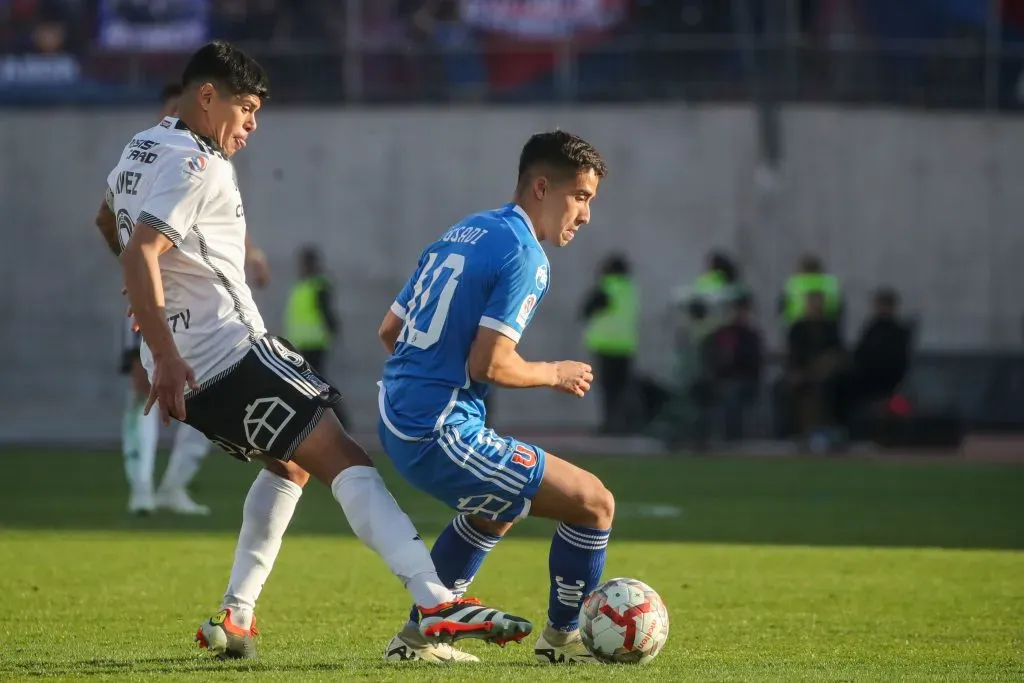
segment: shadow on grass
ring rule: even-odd
[[[312,675],[318,673],[333,674],[344,673],[354,677],[372,678],[385,672],[394,673],[395,665],[384,663],[378,658],[349,658],[333,663],[309,663],[277,662],[261,660],[249,661],[219,662],[209,657],[154,657],[134,659],[114,659],[96,658],[77,660],[16,662],[10,665],[0,664],[0,676],[11,676],[17,679],[28,678],[50,678],[63,676],[172,675],[190,674],[199,675],[214,675],[227,673],[303,673]],[[504,661],[499,665],[503,668],[519,669],[536,668],[537,664],[533,662]]]
[[[626,457],[591,459],[580,463],[600,476],[615,495],[618,509],[614,537],[620,540],[843,546],[885,546],[1024,549],[1024,467],[975,464],[930,464],[833,459],[771,458],[632,459]],[[214,509],[213,517],[187,518],[161,513],[149,518],[131,518],[125,513],[126,491],[119,454],[26,452],[0,454],[8,474],[0,480],[0,529],[129,532],[142,530],[237,534],[242,502],[258,469],[217,454],[207,459],[194,488],[194,496]],[[327,488],[314,482],[309,485],[288,534],[351,534],[340,510]],[[423,533],[435,536],[452,516],[450,510],[404,483],[382,459],[377,460],[393,493]],[[549,538],[553,527],[545,520],[527,520],[514,531],[516,536]]]

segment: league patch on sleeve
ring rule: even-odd
[[[516,318],[517,324],[521,327],[525,327],[527,324],[531,313],[537,302],[537,296],[531,292],[523,301]]]
[[[182,171],[185,176],[199,177],[206,169],[208,165],[208,157],[202,154],[198,154],[186,160],[183,166]]]
[[[541,291],[544,291],[548,283],[548,269],[547,265],[542,265],[537,268],[535,279],[536,288]]]

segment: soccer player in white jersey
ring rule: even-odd
[[[229,157],[246,146],[257,126],[256,115],[269,88],[266,73],[254,60],[227,43],[215,42],[198,49],[185,68],[178,118],[169,117],[131,139],[108,178],[107,197],[99,211],[112,214],[115,233],[104,229],[111,216],[96,220],[112,248],[123,247],[120,258],[130,303],[143,337],[142,358],[152,386],[146,409],[157,408],[165,425],[174,417],[198,429],[228,453],[244,461],[257,458],[265,465],[247,495],[235,561],[221,610],[200,626],[196,639],[225,659],[255,657],[255,603],[273,564],[304,483],[311,476],[330,487],[356,535],[382,558],[407,588],[423,615],[421,634],[432,641],[475,638],[499,644],[523,639],[533,628],[528,621],[456,595],[441,582],[429,554],[412,523],[396,503],[364,450],[344,431],[330,407],[340,396],[287,342],[268,334],[243,276],[246,224],[243,205]]]
[[[154,492],[154,471],[159,429],[159,416],[157,412],[143,413],[150,390],[149,380],[140,360],[141,338],[133,317],[128,316],[123,326],[121,371],[130,377],[131,383],[122,424],[122,451],[126,476],[130,490],[128,509],[131,514],[148,515],[158,508],[185,515],[209,515],[209,507],[195,502],[188,493],[188,487],[210,449],[210,442],[202,433],[184,423],[178,424],[167,466],[159,485]],[[246,235],[246,271],[256,286],[265,286],[269,278],[269,271],[265,255]],[[182,86],[172,81],[161,90],[162,109],[158,120],[176,115]]]

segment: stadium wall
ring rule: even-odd
[[[502,204],[512,192],[519,146],[531,132],[559,126],[590,137],[610,159],[612,171],[595,204],[593,225],[569,249],[552,253],[552,289],[522,346],[526,357],[556,358],[580,356],[578,304],[603,253],[620,248],[633,258],[645,300],[641,367],[657,376],[671,373],[671,338],[664,329],[669,289],[696,277],[706,251],[721,246],[738,253],[761,296],[761,316],[772,331],[775,292],[801,251],[818,251],[847,285],[851,334],[862,320],[871,288],[883,283],[897,287],[921,321],[920,344],[927,349],[970,350],[1016,347],[1022,334],[1018,293],[1024,290],[1024,234],[1019,225],[1024,203],[1024,122],[983,116],[793,108],[784,113],[785,166],[780,179],[756,173],[755,118],[748,107],[659,107],[535,108],[537,109],[267,110],[253,144],[237,161],[250,232],[270,255],[274,282],[257,296],[269,327],[276,330],[292,275],[294,250],[308,241],[322,246],[335,283],[345,333],[328,371],[346,392],[359,428],[374,429],[376,381],[383,355],[375,336],[377,324],[425,243],[469,211]],[[116,437],[125,384],[118,376],[116,345],[123,307],[119,273],[92,226],[106,174],[126,140],[152,117],[152,111],[66,111],[0,111],[0,191],[4,216],[0,313],[3,317],[0,440],[110,440]],[[502,426],[575,427],[592,423],[596,401],[577,401],[547,392],[502,392],[496,400]]]

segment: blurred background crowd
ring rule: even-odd
[[[746,95],[752,83],[761,85],[765,95],[795,99],[906,103],[966,107],[1017,107],[1022,102],[1024,55],[1024,0],[638,0],[0,0],[0,98],[7,102],[65,102],[106,104],[152,98],[153,87],[177,72],[179,55],[216,36],[246,45],[271,69],[279,102],[486,100],[507,102],[561,100],[600,101],[736,97]]]
[[[93,120],[93,112],[65,111],[61,105],[96,109],[96,116],[154,108],[160,87],[178,78],[184,56],[214,37],[236,42],[257,56],[270,72],[279,135],[313,138],[299,151],[267,145],[269,176],[244,176],[254,198],[274,196],[260,211],[264,225],[285,225],[310,243],[296,288],[324,289],[307,262],[352,263],[351,235],[312,234],[313,226],[334,225],[337,192],[371,217],[352,226],[389,220],[395,236],[407,228],[428,231],[473,207],[488,160],[482,148],[538,124],[515,103],[609,103],[610,107],[557,107],[554,112],[601,111],[607,145],[631,172],[624,174],[616,228],[632,229],[649,214],[648,237],[631,255],[597,247],[585,267],[602,258],[592,290],[579,302],[578,321],[563,309],[545,342],[553,350],[561,338],[581,339],[598,367],[601,433],[653,435],[669,444],[701,448],[751,437],[795,438],[822,450],[859,439],[954,444],[966,430],[1024,430],[1024,373],[1016,279],[1019,158],[1011,122],[1024,101],[1024,0],[0,0],[0,105],[36,107],[57,121]],[[393,196],[371,201],[378,184],[349,172],[383,158],[434,202],[441,191],[417,175],[426,163],[452,187],[437,223],[392,210]],[[349,266],[335,303],[371,279],[382,289],[390,257],[370,273]],[[34,149],[23,148],[11,196],[20,201],[16,183],[52,172]],[[332,123],[318,130],[317,111],[349,114],[345,143],[323,151],[323,135],[341,134]],[[638,341],[643,325],[648,339],[671,340],[671,363],[644,358]],[[375,137],[362,104],[391,104],[392,127]],[[29,201],[13,210],[19,226],[62,223]],[[621,116],[663,132],[638,141],[618,137]],[[81,168],[108,162],[85,135],[78,151]],[[329,339],[341,321],[326,304],[317,316]],[[679,284],[662,324],[650,311],[663,308],[669,281]],[[419,138],[457,142],[449,160]],[[659,271],[657,290],[636,277],[642,253],[648,273]],[[84,369],[78,389],[85,402],[98,388]],[[701,253],[714,244],[729,248],[707,254],[701,276],[690,282]],[[498,393],[494,414],[522,418]],[[675,256],[652,266],[667,251],[663,237],[679,238]],[[16,154],[19,140],[40,137],[11,130],[6,146]],[[35,369],[15,363],[27,385],[39,384]],[[643,193],[668,186],[674,203]],[[263,232],[291,252],[293,240]],[[787,162],[798,181],[783,189]],[[401,126],[423,133],[396,141]],[[922,317],[906,319],[902,300]],[[18,125],[34,131],[31,111]],[[862,145],[850,125],[874,141]],[[37,348],[17,351],[36,362]]]

